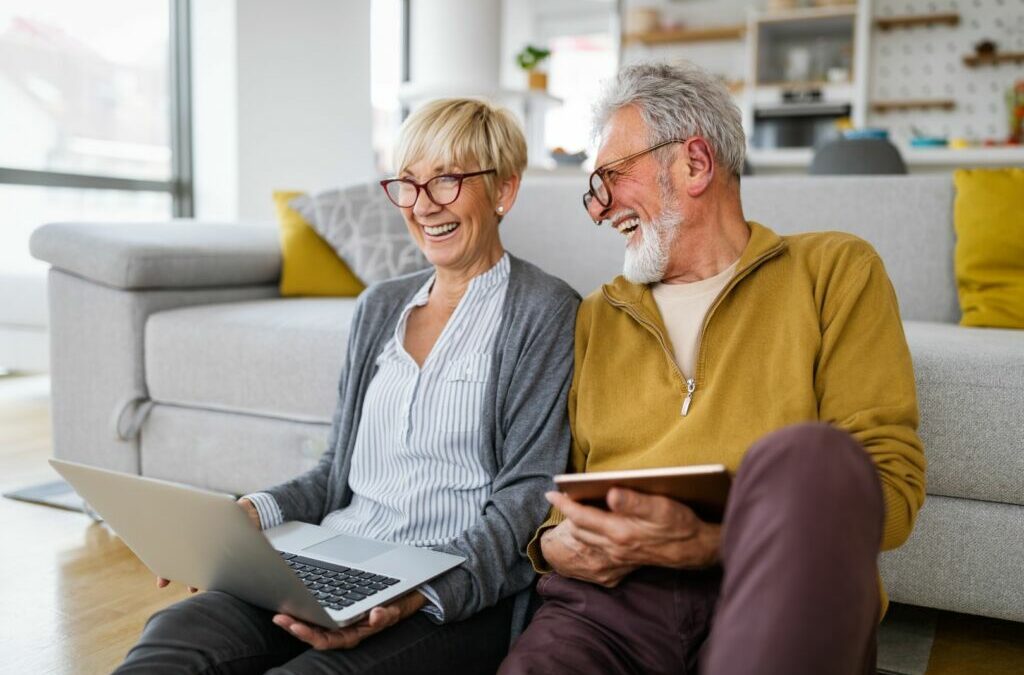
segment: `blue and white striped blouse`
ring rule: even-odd
[[[364,537],[428,547],[446,543],[474,524],[491,489],[491,477],[481,461],[483,442],[480,421],[490,362],[508,279],[509,262],[507,254],[492,269],[473,279],[424,363],[421,369],[403,347],[406,322],[413,307],[426,305],[433,278],[425,284],[401,314],[393,335],[377,359],[378,369],[367,390],[355,444],[349,481],[353,496],[349,506],[327,515],[321,525]]]
[[[377,358],[378,369],[366,391],[349,476],[352,498],[348,506],[328,514],[320,524],[348,534],[420,546],[433,546],[453,540],[476,521],[492,489],[492,478],[481,460],[483,442],[480,420],[495,340],[508,283],[510,261],[506,253],[493,268],[473,279],[421,368],[403,348],[407,319],[414,307],[426,305],[434,279],[433,275],[403,310],[393,335]],[[264,529],[282,523],[280,508],[268,493],[248,495],[258,510]]]

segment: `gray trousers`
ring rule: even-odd
[[[204,592],[152,615],[138,643],[115,672],[121,674],[214,674],[269,673],[336,674],[493,674],[507,651],[512,603],[511,597],[463,622],[439,625],[418,613],[368,638],[353,649],[316,651],[271,622],[272,613],[220,592]]]
[[[877,561],[885,509],[877,473],[866,452],[846,433],[822,424],[793,426],[768,435],[751,447],[737,474],[724,518],[720,567],[696,572],[643,567],[612,590],[550,573],[536,587],[544,601],[502,665],[500,675],[539,673],[579,674],[704,673],[708,675],[858,675],[875,672],[875,636],[880,607]]]

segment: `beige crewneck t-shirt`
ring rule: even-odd
[[[652,292],[671,340],[675,361],[685,378],[695,378],[695,369],[701,329],[706,315],[711,305],[733,276],[738,264],[738,260],[715,276],[695,282],[674,284],[657,283],[651,286]]]

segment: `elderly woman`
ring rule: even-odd
[[[571,378],[574,318],[580,297],[564,283],[504,251],[498,225],[515,201],[527,155],[523,136],[510,113],[473,99],[435,101],[414,113],[404,125],[395,154],[399,177],[381,182],[433,269],[376,284],[362,293],[353,319],[328,449],[316,468],[290,481],[239,500],[262,529],[290,520],[314,523],[350,534],[435,548],[467,558],[465,563],[390,605],[374,609],[360,625],[330,631],[267,611],[217,591],[197,595],[155,614],[118,672],[256,672],[407,673],[429,672],[494,673],[524,619],[526,590],[534,577],[524,549],[548,508],[543,496],[551,475],[565,468],[570,441],[566,400]]]

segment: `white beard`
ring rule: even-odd
[[[624,260],[623,276],[632,283],[643,284],[655,283],[662,280],[668,265],[670,250],[683,218],[677,208],[666,206],[660,216],[650,223],[641,222],[639,227],[642,240],[635,246],[626,248]]]

